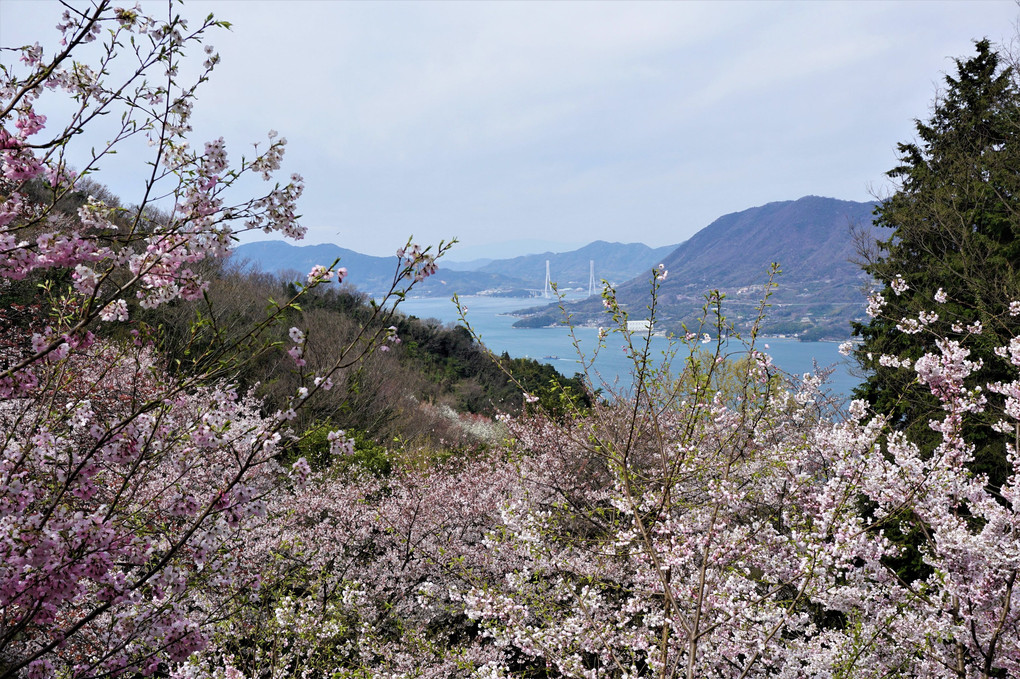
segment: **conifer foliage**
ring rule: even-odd
[[[889,239],[879,244],[864,269],[884,286],[871,294],[870,322],[855,325],[855,333],[863,339],[855,356],[869,375],[857,393],[892,418],[895,426],[908,430],[918,442],[933,439],[927,423],[940,407],[926,389],[894,366],[880,362],[882,354],[894,354],[915,360],[935,347],[930,330],[938,334],[968,339],[976,356],[984,362],[977,375],[990,382],[1006,378],[1010,372],[1006,361],[992,351],[1020,331],[1019,309],[1009,307],[1020,289],[1020,95],[1016,75],[986,39],[975,43],[976,55],[956,61],[956,74],[945,76],[946,90],[936,101],[930,120],[916,123],[917,141],[898,144],[901,163],[887,174],[899,183],[899,189],[876,208],[876,224],[894,229]],[[969,432],[979,448],[977,468],[991,474],[993,482],[1002,483],[1005,473],[1002,438],[987,426],[992,422],[971,416]],[[930,311],[934,303],[940,304],[938,314]]]

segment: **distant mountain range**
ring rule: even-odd
[[[673,246],[654,248],[638,243],[621,244],[596,241],[572,252],[534,254],[501,260],[480,260],[473,263],[458,263],[448,267],[440,260],[440,273],[415,287],[414,294],[420,296],[449,296],[454,293],[465,295],[481,293],[523,296],[540,293],[544,286],[547,260],[552,280],[561,291],[570,288],[588,288],[590,264],[594,260],[596,283],[604,279],[619,284],[649,270],[677,247]],[[348,282],[371,295],[385,291],[391,283],[397,263],[396,257],[378,257],[366,255],[331,244],[298,246],[282,241],[263,241],[237,246],[234,256],[237,261],[246,261],[264,271],[278,273],[291,272],[297,279],[317,264],[327,264],[337,259],[349,270]]]
[[[655,248],[639,243],[612,243],[599,240],[571,252],[529,255],[494,261],[479,268],[479,271],[507,276],[526,277],[527,281],[537,282],[541,288],[545,280],[546,262],[549,262],[550,278],[562,290],[569,288],[579,288],[587,290],[593,262],[596,284],[604,279],[614,284],[619,284],[647,272],[676,249],[676,245]]]
[[[852,260],[856,252],[851,226],[873,239],[888,238],[888,233],[872,225],[874,202],[855,202],[812,196],[793,201],[776,202],[720,217],[661,260],[669,275],[662,283],[658,296],[660,319],[666,327],[676,330],[684,322],[689,327],[697,322],[707,292],[717,289],[726,294],[723,312],[741,328],[752,321],[754,307],[760,302],[771,263],[776,261],[782,267],[764,329],[768,333],[796,335],[808,339],[847,337],[849,320],[863,316],[864,298],[861,290],[868,279]],[[631,280],[617,288],[617,298],[634,318],[645,318],[649,295],[649,276]],[[601,316],[600,300],[589,300],[571,305],[570,309],[580,321],[597,322]],[[543,326],[557,321],[560,311],[546,307],[518,323],[522,326]]]
[[[484,263],[490,262],[496,259],[502,259],[544,252],[567,252],[580,248],[586,243],[582,240],[564,240],[529,238],[513,238],[514,232],[510,230],[502,234],[503,238],[498,243],[474,244],[467,242],[458,242],[446,258],[446,267],[457,270],[473,270]]]
[[[661,263],[669,273],[659,291],[660,324],[672,330],[696,323],[707,291],[717,289],[727,294],[723,312],[741,328],[751,322],[772,262],[778,262],[782,270],[764,331],[774,334],[796,335],[808,339],[847,337],[849,320],[863,316],[864,300],[861,290],[867,279],[853,260],[855,248],[851,226],[875,239],[889,237],[872,225],[873,202],[856,202],[813,196],[797,200],[771,203],[720,217],[681,245],[655,248],[636,243],[625,244],[596,241],[571,252],[535,254],[504,259],[457,263],[455,268],[440,266],[440,272],[415,288],[415,294],[425,296],[484,294],[523,296],[540,292],[544,284],[547,260],[552,280],[563,290],[588,290],[590,262],[594,261],[596,281],[607,280],[616,286],[618,299],[634,318],[644,318],[648,301],[650,270]],[[388,289],[398,262],[395,257],[373,257],[333,245],[296,246],[277,240],[238,246],[234,257],[269,272],[291,272],[300,278],[315,265],[339,260],[349,271],[348,282],[371,295]],[[539,327],[559,322],[561,310],[550,305],[522,311],[519,327]],[[603,323],[601,300],[596,297],[569,305],[576,322]]]
[[[381,294],[389,289],[398,266],[397,257],[380,257],[367,255],[331,244],[299,246],[283,241],[263,241],[240,245],[234,251],[233,260],[238,263],[250,265],[265,272],[290,275],[297,280],[303,278],[316,264],[329,264],[338,259],[341,265],[349,270],[346,282],[371,295]],[[485,290],[516,291],[524,297],[526,284],[523,280],[489,272],[458,271],[442,268],[440,274],[415,287],[415,294],[426,296],[449,296],[454,293],[473,294]]]

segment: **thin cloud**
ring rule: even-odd
[[[311,243],[329,241],[374,254],[388,254],[411,233],[425,242],[456,235],[471,246],[527,238],[565,241],[640,240],[654,246],[680,242],[720,214],[810,193],[863,201],[895,162],[895,143],[912,138],[912,119],[925,116],[942,71],[953,68],[951,58],[970,54],[973,39],[1009,40],[1017,12],[1014,3],[825,2],[628,3],[274,2],[187,2],[181,11],[199,18],[212,11],[235,26],[210,38],[224,59],[196,104],[195,142],[224,135],[232,155],[276,128],[290,140],[286,169],[303,173],[308,185],[301,207]],[[62,11],[56,2],[0,1],[0,41],[5,47],[44,40]],[[96,177],[130,195],[127,168]]]

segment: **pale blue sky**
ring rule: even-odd
[[[815,194],[859,201],[890,189],[882,174],[895,164],[895,143],[912,138],[912,118],[926,117],[943,71],[952,70],[952,57],[971,55],[974,38],[1012,42],[1018,10],[1014,2],[963,2],[547,2],[187,2],[181,11],[198,19],[211,11],[234,26],[211,37],[223,60],[196,103],[195,143],[223,135],[236,153],[274,128],[290,141],[285,170],[303,173],[308,186],[301,205],[310,243],[329,242],[372,254],[391,254],[412,232],[422,243],[459,236],[461,259],[482,254],[478,248],[521,238],[577,245],[598,239],[665,245],[682,241],[720,215],[768,202]],[[51,41],[61,7],[50,1],[0,0],[0,45]],[[112,169],[103,179],[131,200],[130,172]],[[518,254],[508,244],[496,252]]]

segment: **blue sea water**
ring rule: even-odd
[[[467,308],[467,320],[486,346],[497,355],[506,352],[513,357],[529,357],[552,365],[562,374],[569,376],[582,370],[578,348],[588,361],[597,344],[598,329],[589,327],[574,328],[574,337],[566,327],[523,329],[511,327],[517,319],[508,313],[542,303],[546,300],[531,298],[503,298],[480,296],[461,297],[461,304]],[[803,342],[787,338],[759,338],[758,348],[771,356],[775,365],[795,379],[818,368],[835,368],[827,387],[833,394],[847,396],[860,381],[849,373],[849,361],[838,352],[838,342]],[[626,388],[631,382],[634,364],[621,334],[610,334],[598,355],[590,374],[593,380],[600,379],[605,384]],[[398,306],[403,313],[424,319],[433,318],[445,323],[458,323],[458,313],[453,301],[443,298],[409,298]],[[651,343],[651,356],[660,361],[671,345],[667,337],[653,336]],[[743,350],[743,345],[732,341],[726,348],[735,355]],[[714,348],[714,344],[708,344],[705,348]],[[573,346],[576,337],[579,347]]]

